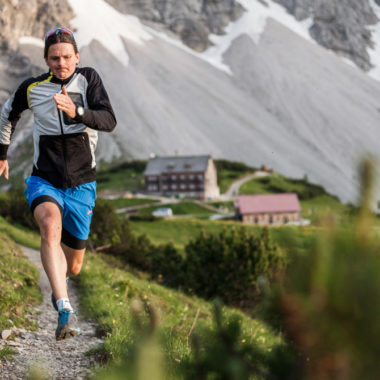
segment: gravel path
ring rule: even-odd
[[[83,379],[90,373],[90,369],[94,364],[94,359],[84,355],[87,351],[101,344],[102,340],[95,337],[95,329],[93,323],[79,318],[79,326],[81,330],[81,336],[57,342],[55,338],[55,331],[57,324],[57,313],[51,305],[50,296],[51,292],[49,283],[40,261],[39,252],[28,248],[24,248],[24,253],[41,271],[40,285],[43,295],[43,303],[36,308],[30,317],[37,321],[39,327],[37,331],[19,330],[16,339],[5,342],[19,354],[12,356],[12,360],[0,361],[0,380],[16,380],[29,378],[29,373],[41,368],[43,375],[40,379]],[[69,282],[69,289],[70,300],[74,308],[78,307],[79,299],[73,283]],[[6,344],[0,340],[1,344]]]

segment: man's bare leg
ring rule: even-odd
[[[40,229],[41,239],[41,260],[45,271],[49,280],[55,299],[68,298],[66,282],[67,264],[66,258],[60,244],[61,240],[62,224],[62,218],[61,213],[57,205],[51,202],[44,202],[37,206],[34,211],[34,216]]]
[[[78,275],[80,273],[83,263],[84,256],[85,252],[85,248],[83,249],[74,249],[69,247],[63,243],[61,241],[61,246],[66,258],[67,264],[67,270],[66,277]]]

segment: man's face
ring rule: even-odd
[[[46,57],[45,61],[53,75],[59,79],[63,80],[68,78],[74,73],[76,66],[79,61],[79,53],[75,54],[75,51],[73,45],[69,43],[64,43],[60,42],[50,46],[48,52],[47,59]]]

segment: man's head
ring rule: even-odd
[[[69,29],[63,28],[54,28],[45,35],[45,43],[44,56],[46,63],[53,75],[62,80],[66,79],[74,73],[76,66],[79,61],[79,54],[73,34]]]

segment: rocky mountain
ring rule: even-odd
[[[46,70],[42,56],[43,32],[56,25],[68,25],[75,30],[81,53],[81,64],[95,67],[101,74],[116,112],[118,126],[113,134],[101,136],[97,153],[100,162],[133,158],[147,158],[149,154],[185,154],[210,153],[217,157],[243,161],[253,166],[264,164],[289,176],[300,177],[306,174],[311,181],[320,183],[344,201],[355,201],[357,192],[357,167],[360,157],[369,152],[377,155],[379,150],[380,130],[377,126],[380,114],[380,108],[376,101],[380,96],[380,83],[365,73],[378,63],[373,60],[378,10],[375,0],[192,0],[146,0],[137,2],[130,0],[70,0],[63,1],[30,0],[0,0],[0,47],[0,104],[25,77]],[[31,114],[26,114],[17,129],[10,152],[13,171],[25,171],[29,162],[25,159],[30,154]],[[341,56],[352,60],[350,66]]]

